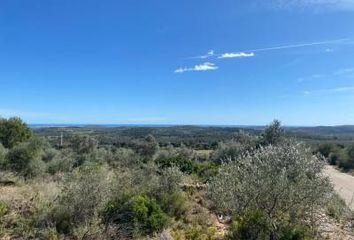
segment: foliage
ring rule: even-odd
[[[328,200],[326,208],[327,213],[329,216],[339,220],[340,219],[342,219],[343,215],[346,213],[347,209],[347,207],[344,201],[338,195],[334,194],[333,194],[331,198]]]
[[[139,159],[140,159],[139,155],[132,150],[133,149],[123,148],[117,148],[112,155],[107,160],[108,164],[113,167],[133,167],[138,165],[139,163]]]
[[[6,159],[7,151],[7,149],[3,147],[3,146],[0,142],[0,169],[4,167]]]
[[[31,131],[27,126],[20,118],[12,117],[13,118],[5,119],[0,119],[0,142],[7,148],[11,148],[15,146],[15,145],[19,143],[24,142],[30,139],[32,135]]]
[[[173,192],[163,192],[159,194],[159,201],[163,210],[170,216],[179,219],[186,213],[190,206],[188,199],[188,198],[184,192],[180,191],[175,191]]]
[[[47,164],[47,169],[48,173],[53,174],[60,172],[69,172],[73,169],[75,162],[73,154],[70,150],[64,149],[55,155]]]
[[[227,240],[232,240],[236,239],[241,240],[262,240],[266,239],[291,240],[299,240],[306,239],[308,230],[304,226],[298,225],[293,224],[288,222],[288,219],[280,218],[275,222],[276,226],[271,226],[270,223],[265,215],[265,213],[260,210],[254,210],[246,213],[242,216],[237,217],[232,223],[228,233],[225,238]],[[272,233],[272,228],[276,227],[277,231]]]
[[[33,139],[29,142],[19,144],[14,147],[8,152],[7,157],[6,164],[8,168],[26,177],[33,177],[43,173],[44,169],[44,162],[40,159],[41,149],[41,142],[37,139]]]
[[[283,145],[263,147],[243,158],[236,159],[222,166],[219,173],[210,184],[209,189],[209,195],[213,202],[218,212],[228,215],[235,216],[242,216],[251,211],[257,209],[261,209],[270,225],[276,227],[277,215],[282,215],[291,216],[291,222],[296,223],[315,216],[313,213],[324,206],[327,198],[331,192],[331,187],[329,181],[321,175],[324,164],[324,162],[316,157],[311,155],[311,152],[300,144],[294,143],[288,143]],[[274,234],[277,230],[274,228],[269,231]]]
[[[8,212],[8,206],[5,202],[1,201],[0,202],[0,221],[2,216],[3,217],[6,213],[7,214]]]
[[[251,150],[252,145],[244,144],[240,142],[233,140],[225,142],[223,142],[219,143],[218,147],[213,153],[211,157],[212,161],[216,163],[221,163],[226,162],[230,159],[234,159],[240,157],[246,153],[246,152]]]
[[[335,146],[333,144],[329,143],[324,143],[319,146],[317,151],[322,154],[325,158],[328,158],[330,154],[334,151],[335,151]]]
[[[266,127],[262,136],[262,143],[265,145],[275,145],[280,143],[283,137],[284,131],[281,127],[281,122],[277,120],[274,120],[271,124]]]
[[[181,155],[176,155],[178,156],[174,156],[166,158],[162,157],[158,157],[155,161],[157,165],[161,168],[177,167],[182,172],[190,174],[194,172],[195,168],[195,163],[190,159]]]
[[[133,235],[138,236],[144,234],[149,234],[160,231],[168,224],[169,220],[168,216],[164,213],[158,204],[156,200],[146,195],[135,195],[130,197],[126,196],[119,198],[108,203],[105,208],[103,215],[106,223],[112,223],[123,224],[128,232]]]
[[[67,233],[71,231],[73,227],[81,223],[88,221],[96,214],[97,214],[107,201],[109,192],[109,176],[104,168],[94,165],[92,166],[84,166],[75,170],[67,175],[62,186],[62,192],[50,216],[54,222],[58,231],[60,232]]]
[[[148,161],[153,159],[153,157],[156,153],[158,151],[159,145],[154,136],[150,135],[148,135],[141,141],[135,141],[133,147],[138,154],[143,157],[145,161]]]
[[[226,240],[231,240],[235,239],[244,240],[258,239],[260,240],[267,239],[268,235],[269,235],[268,230],[268,224],[266,218],[263,213],[264,212],[258,211],[252,211],[254,212],[247,213],[243,216],[241,216],[234,220],[229,231],[228,235],[226,236]]]
[[[76,135],[78,134],[71,136],[70,143],[71,147],[75,153],[80,154],[87,154],[91,153],[96,149],[98,145],[98,141],[94,138],[90,136],[86,135]]]

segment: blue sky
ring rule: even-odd
[[[224,0],[215,1],[203,0],[181,0],[177,1],[155,0],[144,1],[138,0],[38,0],[34,1],[18,0],[1,0],[0,8],[0,115],[4,117],[19,116],[30,123],[69,123],[206,124],[258,125],[267,123],[276,118],[286,125],[329,125],[354,124],[354,0],[254,0],[246,1]]]

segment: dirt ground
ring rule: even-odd
[[[330,179],[335,189],[340,196],[348,205],[353,211],[354,209],[354,177],[350,175],[339,171],[333,167],[328,165],[325,169],[325,173]]]

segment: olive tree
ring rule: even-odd
[[[281,126],[281,122],[277,120],[274,120],[271,124],[266,127],[262,136],[262,140],[263,145],[275,145],[281,142],[284,132],[284,131]]]
[[[283,145],[262,147],[254,152],[245,155],[223,165],[220,170],[219,174],[210,182],[208,190],[209,196],[214,203],[216,209],[219,213],[235,217],[244,216],[253,211],[261,211],[265,221],[269,229],[269,234],[275,234],[277,231],[279,219],[286,219],[291,223],[312,220],[315,211],[321,208],[332,191],[328,179],[323,176],[322,172],[325,162],[321,159],[312,155],[309,149],[305,148],[301,143],[289,142]]]

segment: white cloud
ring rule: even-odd
[[[219,68],[213,63],[208,62],[204,62],[206,63],[196,65],[193,67],[187,68],[189,67],[180,68],[175,70],[174,72],[177,73],[182,73],[190,71],[206,71],[215,70]]]
[[[190,58],[199,59],[206,59],[214,56],[215,55],[215,51],[214,50],[210,50],[204,55],[193,57]]]
[[[319,96],[332,94],[349,93],[354,92],[354,86],[348,86],[346,87],[341,87],[326,89],[315,90],[309,91],[305,91],[302,93],[306,96]]]
[[[255,56],[255,53],[253,52],[237,52],[235,53],[225,53],[219,56],[218,58],[242,58],[251,57]]]

